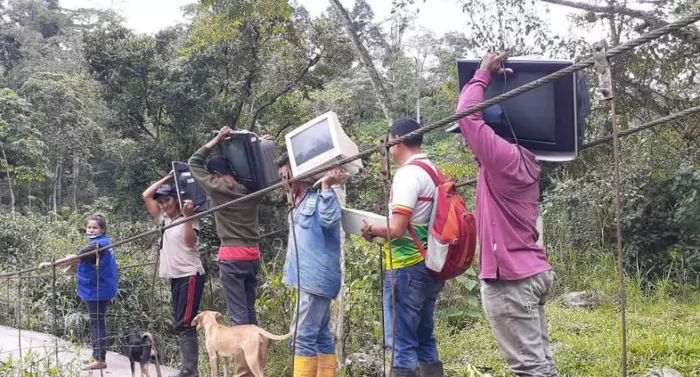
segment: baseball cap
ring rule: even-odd
[[[156,200],[160,197],[163,196],[169,196],[176,197],[177,195],[176,191],[171,185],[167,184],[162,184],[153,195],[153,199]]]
[[[223,156],[216,156],[211,158],[207,164],[207,170],[212,174],[217,173],[230,175],[234,175],[232,170],[229,164],[227,159]]]

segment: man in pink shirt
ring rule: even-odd
[[[503,356],[516,376],[558,376],[550,352],[544,306],[553,286],[554,274],[543,249],[537,245],[538,237],[537,228],[540,168],[531,152],[500,137],[484,122],[481,111],[458,120],[460,132],[477,159],[480,167],[477,181],[475,213],[479,232],[481,296],[484,309]],[[483,101],[485,91],[493,75],[511,74],[512,70],[503,68],[502,64],[505,54],[488,53],[484,58],[479,69],[461,92],[457,109],[458,113]]]

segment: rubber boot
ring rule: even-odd
[[[419,362],[419,367],[420,377],[444,377],[443,364],[439,361],[434,363],[423,363]]]
[[[337,364],[336,359],[336,354],[318,354],[318,362],[317,377],[336,377],[336,368]]]
[[[309,357],[298,356],[294,356],[294,364],[293,377],[317,377],[318,358],[317,356]]]
[[[181,369],[179,374],[169,377],[199,377],[198,370],[198,357],[199,351],[197,334],[195,328],[189,328],[178,335],[181,363]]]
[[[420,377],[418,369],[402,369],[393,367],[392,373],[390,377]]]

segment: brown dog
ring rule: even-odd
[[[216,322],[222,318],[221,313],[210,311],[205,311],[200,313],[193,319],[192,326],[200,325],[205,334],[205,344],[209,357],[212,377],[218,377],[217,356],[224,357],[225,368],[223,377],[228,377],[229,358],[236,357],[237,362],[245,362],[251,373],[256,377],[264,377],[264,369],[266,361],[269,340],[284,340],[291,337],[291,332],[282,336],[274,335],[255,325],[242,325],[229,327],[221,325]]]

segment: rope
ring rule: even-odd
[[[386,148],[401,143],[405,140],[430,132],[436,129],[455,122],[460,119],[472,114],[483,110],[491,106],[557,80],[569,74],[594,65],[594,60],[590,58],[531,82],[508,92],[473,106],[461,112],[447,117],[432,124],[422,127],[417,130],[387,142]],[[644,34],[640,37],[620,45],[607,51],[606,55],[608,58],[617,56],[639,46],[700,20],[700,11],[687,17],[673,22]],[[245,201],[264,196],[283,187],[283,183],[278,183],[245,196],[211,208],[187,218],[172,223],[162,228],[165,230],[182,224],[193,219],[197,219],[218,211],[223,208]],[[308,180],[317,175],[340,167],[355,160],[367,157],[372,154],[379,151],[381,146],[377,145],[359,153],[339,160],[334,163],[316,168],[294,178],[289,182],[298,182]],[[150,230],[114,243],[110,247],[116,247],[157,233],[158,230]],[[0,278],[16,275],[18,271],[1,274]],[[77,259],[77,257],[69,257],[56,262],[61,263]],[[20,272],[30,272],[37,270],[41,267],[34,267]],[[93,254],[104,249],[97,249]]]
[[[626,316],[626,295],[625,288],[622,232],[621,219],[622,212],[621,209],[621,194],[620,171],[620,155],[617,123],[616,119],[615,98],[611,98],[611,116],[613,144],[613,156],[615,195],[616,228],[618,263],[618,271],[620,282],[620,305],[621,327],[622,332],[621,336],[622,348],[621,360],[622,376],[627,377],[627,339]]]
[[[684,117],[700,113],[700,106],[696,106],[694,107],[688,108],[663,117],[652,120],[639,126],[627,129],[628,130],[619,131],[617,135],[619,139],[654,127],[659,125],[666,124]],[[610,142],[614,139],[614,135],[607,135],[581,146],[581,150],[585,150],[594,147]],[[455,186],[458,188],[473,185],[477,183],[477,179],[469,179],[457,183]]]
[[[53,317],[52,330],[54,338],[55,349],[56,365],[59,366],[58,347],[58,343],[57,320],[58,315],[57,304],[57,294],[56,283],[57,279],[56,272],[56,268],[54,265],[52,268],[52,293]]]
[[[22,296],[21,292],[22,286],[22,281],[20,278],[18,281],[18,296],[17,301],[18,305],[17,316],[18,342],[19,350],[19,356],[22,360],[22,340],[21,336],[22,318]]]
[[[391,350],[391,354],[389,370],[389,375],[393,377],[393,365],[395,357],[396,341],[396,328],[395,323],[396,311],[395,282],[393,262],[393,256],[391,234],[390,213],[391,215],[391,205],[390,201],[391,191],[387,190],[387,186],[391,179],[390,147],[388,144],[388,134],[385,143],[385,147],[383,152],[384,156],[385,170],[383,190],[384,194],[385,203],[387,210],[386,223],[387,231],[388,257],[391,301],[391,327],[392,331]]]
[[[379,249],[380,251],[379,256],[380,278],[380,305],[382,336],[382,373],[383,377],[386,377],[386,370],[385,366],[386,362],[386,331],[384,321],[385,312],[384,311],[384,289],[383,287],[385,274],[384,271],[384,249],[382,244],[379,244]]]
[[[296,311],[294,317],[295,326],[294,333],[294,339],[292,343],[292,370],[294,370],[296,346],[297,346],[298,325],[299,325],[300,308],[301,292],[300,263],[294,215],[294,210],[297,204],[295,195],[291,193],[291,187],[285,176],[284,183],[289,191],[287,196],[290,207],[288,214],[292,231],[292,236],[295,252],[297,279],[297,284],[296,291],[297,289]]]

